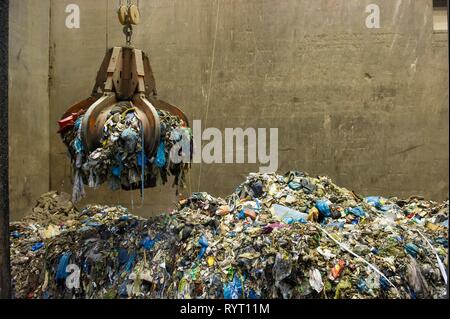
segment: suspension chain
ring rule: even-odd
[[[135,3],[131,0],[126,0],[126,5],[124,4],[124,0],[119,0],[118,4],[119,6],[118,11],[118,15],[120,23],[124,26],[123,31],[125,35],[126,41],[126,46],[131,46],[131,41],[133,33],[133,29],[132,25],[138,25],[140,18],[139,8],[140,8],[139,4],[139,0]]]

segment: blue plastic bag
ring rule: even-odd
[[[346,212],[354,215],[358,217],[365,217],[365,212],[361,207],[357,206],[358,207],[348,208],[347,207]]]
[[[31,248],[32,251],[36,251],[40,249],[44,246],[44,243],[42,242],[37,242],[39,243],[35,243]]]
[[[71,255],[72,255],[71,252],[66,252],[59,258],[59,262],[57,267],[56,276],[55,275],[56,281],[66,280],[65,279],[67,278],[68,274],[66,271],[67,266],[68,266]]]
[[[382,211],[386,211],[389,210],[391,206],[387,205],[384,205],[382,202],[382,198],[378,196],[370,196],[365,198],[364,197],[364,201],[369,204],[373,206],[377,209]]]
[[[116,166],[112,167],[112,174],[117,177],[120,177],[121,176],[122,168],[121,166]]]
[[[307,219],[308,215],[308,214],[300,212],[288,207],[281,205],[277,204],[273,204],[274,213],[284,222],[287,223],[292,219],[293,220],[297,220],[301,218]]]
[[[364,197],[364,201],[369,204],[373,206],[378,209],[381,209],[382,205],[380,201],[380,197],[378,196],[370,196],[365,198]]]
[[[317,200],[315,206],[322,215],[326,217],[330,217],[331,215],[330,207],[329,206],[327,202],[322,200]]]
[[[224,299],[239,299],[241,298],[243,294],[243,290],[242,283],[238,275],[236,274],[235,274],[232,282],[228,283],[224,285]]]
[[[144,249],[149,250],[153,248],[155,244],[155,240],[153,240],[149,237],[147,235],[147,237],[143,239],[141,243],[142,247],[144,247]]]
[[[208,243],[206,237],[203,235],[202,235],[199,240],[198,243],[201,247],[200,251],[197,257],[199,259],[203,258],[204,255],[208,246]]]
[[[164,142],[160,142],[160,143],[158,147],[155,161],[155,165],[159,168],[161,168],[165,166],[166,165],[165,150],[165,146]]]

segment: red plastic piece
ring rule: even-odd
[[[74,125],[76,120],[84,113],[84,110],[80,110],[79,112],[75,113],[73,113],[69,116],[59,121],[58,122],[59,126],[59,130],[58,133],[62,133],[64,131],[68,128],[73,126]]]

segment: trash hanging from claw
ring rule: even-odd
[[[90,152],[84,146],[80,135],[83,115],[78,117],[71,128],[66,130],[61,134],[64,142],[68,149],[73,171],[73,186],[72,201],[76,202],[85,196],[84,185],[95,188],[106,182],[112,190],[125,189],[138,189],[158,186],[166,183],[169,176],[174,176],[173,184],[178,191],[180,187],[184,187],[185,174],[188,168],[188,164],[181,162],[177,163],[170,160],[170,151],[174,145],[184,139],[190,141],[192,137],[191,131],[184,121],[177,116],[163,110],[157,110],[160,122],[161,138],[158,145],[156,154],[149,159],[145,151],[142,125],[131,101],[117,103],[111,110],[108,115],[102,131],[101,146]]]

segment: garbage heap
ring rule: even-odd
[[[177,208],[171,213],[148,219],[131,215],[126,208],[91,205],[78,212],[68,200],[65,205],[63,196],[53,192],[43,196],[31,216],[21,222],[11,224],[11,244],[13,284],[16,298],[268,298],[443,298],[447,297],[448,239],[448,202],[438,203],[417,197],[406,199],[371,197],[363,198],[351,191],[337,186],[327,177],[312,177],[294,170],[284,175],[270,174],[252,174],[226,199],[216,198],[206,193],[195,193],[190,197],[179,202]]]
[[[81,138],[81,124],[83,116],[79,117],[71,128],[63,132],[62,138],[68,150],[72,165],[74,178],[72,199],[75,203],[85,196],[84,185],[95,188],[106,182],[111,190],[126,189],[140,189],[165,184],[169,176],[174,175],[173,185],[177,187],[177,191],[184,186],[184,176],[188,166],[183,163],[175,163],[170,160],[170,151],[175,144],[184,138],[190,141],[192,133],[185,122],[177,116],[163,110],[157,110],[160,120],[161,139],[158,145],[156,155],[152,158],[147,158],[144,151],[142,126],[131,101],[120,102],[112,108],[104,125],[101,146],[91,152],[86,151]]]

